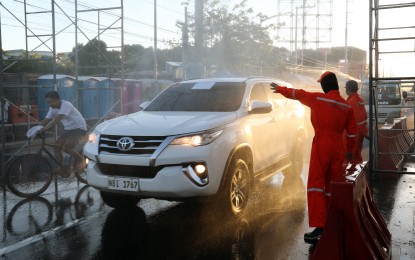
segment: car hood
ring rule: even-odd
[[[236,119],[236,112],[150,112],[140,111],[140,112],[119,117],[102,123],[97,126],[96,130],[102,134],[115,135],[144,136],[166,136],[190,133],[211,129],[232,122]]]

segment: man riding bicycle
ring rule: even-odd
[[[64,125],[64,133],[58,137],[55,143],[54,153],[57,160],[61,163],[63,162],[62,150],[70,155],[74,158],[76,163],[75,170],[81,170],[84,166],[83,158],[78,152],[73,149],[86,134],[87,132],[86,122],[81,114],[69,101],[61,100],[57,91],[50,91],[45,94],[46,101],[50,107],[46,117],[39,124],[44,127],[40,129],[38,133],[42,133],[54,127],[60,122]],[[55,169],[60,176],[68,177],[70,173],[69,169]]]

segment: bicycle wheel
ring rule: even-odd
[[[48,228],[52,218],[53,209],[52,206],[48,200],[42,197],[37,197],[35,198],[25,199],[21,201],[14,206],[10,212],[7,217],[7,229],[11,234],[16,235],[24,235],[28,236],[40,233]]]
[[[30,198],[39,195],[47,189],[52,179],[52,172],[49,164],[45,158],[35,154],[26,154],[18,157],[13,161],[10,167],[6,176],[6,181],[7,185],[11,192],[18,196],[26,198]]]
[[[76,218],[80,218],[89,216],[95,213],[101,212],[105,205],[101,198],[99,191],[92,187],[92,186],[84,185],[78,192],[75,198],[74,205],[75,206]]]
[[[87,184],[86,173],[86,169],[87,165],[85,161],[86,159],[87,158],[83,158],[84,161],[82,169],[76,169],[76,165],[74,168],[75,168],[74,173],[77,179],[82,183]],[[82,157],[83,155],[82,150],[78,152]]]

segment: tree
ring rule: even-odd
[[[153,52],[151,47],[147,48],[143,47],[142,45],[134,44],[132,45],[125,45],[124,47],[125,63],[125,68],[127,72],[135,72],[139,71],[152,70],[154,61],[153,60]]]
[[[31,54],[29,56],[25,50],[19,58],[15,58],[11,60],[4,60],[3,66],[5,70],[4,72],[11,73],[20,73],[20,72],[44,74],[49,73],[53,70],[53,60],[49,57],[43,57],[38,54]],[[4,53],[7,54],[7,52]]]
[[[255,15],[252,8],[248,8],[246,4],[247,0],[243,0],[238,4],[231,6],[228,4],[224,4],[219,0],[210,0],[205,1],[204,12],[204,37],[206,49],[206,53],[195,53],[194,47],[190,56],[201,55],[205,56],[204,63],[209,66],[217,66],[237,74],[249,75],[258,74],[263,67],[267,67],[280,68],[282,56],[280,50],[273,47],[273,42],[269,35],[269,31],[275,27],[271,24],[266,26],[262,23],[269,19],[269,17],[260,13]],[[190,32],[194,37],[194,21],[191,21],[190,28]]]
[[[110,74],[115,67],[120,65],[120,61],[119,54],[111,53],[107,51],[107,45],[104,41],[93,39],[85,45],[79,44],[72,50],[73,54],[71,55],[71,59],[75,64],[75,55],[74,53],[77,49],[78,53],[78,73],[81,75],[106,75]]]

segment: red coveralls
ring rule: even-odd
[[[359,164],[363,162],[361,154],[364,138],[368,134],[367,121],[367,113],[365,108],[364,101],[357,93],[352,93],[347,99],[347,101],[351,106],[354,113],[355,119],[357,123],[357,129],[356,142],[355,147],[353,151],[353,160],[349,163],[355,164]]]
[[[287,98],[299,100],[303,104],[311,108],[311,122],[314,128],[315,134],[313,139],[312,146],[307,187],[308,213],[310,227],[325,227],[328,206],[330,201],[331,191],[331,181],[337,177],[344,175],[343,167],[343,163],[345,159],[346,149],[344,145],[343,136],[345,128],[347,132],[347,151],[352,152],[355,143],[356,127],[356,123],[351,106],[340,95],[338,90],[331,90],[327,94],[309,92],[299,89],[295,89],[278,86],[275,90]]]

